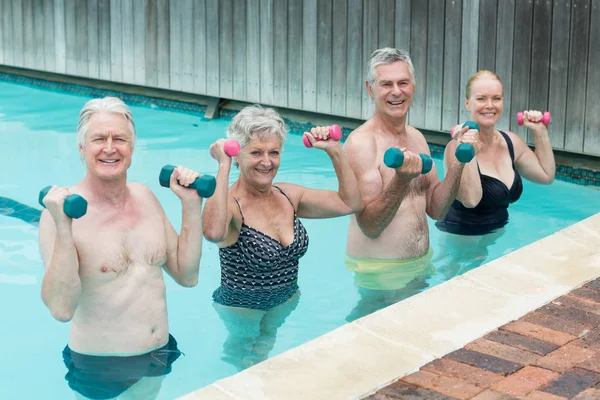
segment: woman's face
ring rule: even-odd
[[[253,134],[251,139],[247,145],[243,147],[237,157],[240,170],[240,174],[250,181],[259,185],[271,185],[277,173],[280,164],[281,144],[280,140],[275,134],[259,135]]]
[[[471,94],[469,98],[465,100],[465,105],[469,111],[471,120],[478,123],[482,127],[493,127],[499,120],[503,111],[503,98],[502,85],[498,80],[491,76],[482,76],[473,81],[471,88]]]

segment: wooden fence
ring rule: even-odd
[[[552,114],[551,137],[554,148],[580,153],[600,154],[600,0],[147,0],[0,0],[0,64],[30,69],[145,86],[361,119],[367,119],[372,113],[372,102],[364,87],[365,65],[370,54],[378,47],[393,46],[410,50],[417,76],[417,90],[408,120],[415,127],[433,130],[447,130],[454,124],[467,118],[463,103],[464,89],[468,78],[479,69],[490,69],[499,74],[504,83],[505,109],[501,126],[515,131],[531,142],[534,138],[515,123],[515,112],[526,109],[550,110]]]

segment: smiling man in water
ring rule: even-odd
[[[177,234],[156,197],[146,185],[127,182],[127,171],[131,163],[136,134],[131,111],[120,99],[112,97],[89,100],[81,110],[78,131],[79,149],[86,167],[85,178],[73,187],[53,187],[44,198],[46,209],[42,214],[39,227],[40,248],[45,270],[42,286],[42,299],[54,318],[63,322],[71,321],[70,339],[63,352],[63,358],[68,370],[66,378],[77,397],[100,399],[114,398],[124,393],[132,398],[153,398],[158,394],[162,380],[171,370],[171,365],[180,355],[175,338],[169,334],[163,269],[180,285],[190,287],[197,285],[202,242],[201,214],[202,200],[194,189],[185,188],[199,176],[196,172],[178,166],[171,175],[170,188],[182,200],[182,232]],[[71,194],[77,194],[88,200],[87,214],[75,220],[66,215],[63,209],[65,199]]]
[[[357,306],[346,319],[352,320],[403,299],[425,287],[425,279],[435,270],[430,262],[432,252],[430,248],[427,215],[436,220],[444,217],[457,193],[464,164],[456,163],[447,172],[444,180],[440,181],[434,163],[430,172],[421,175],[422,163],[420,154],[430,154],[428,145],[422,133],[407,123],[407,115],[412,102],[416,87],[413,63],[406,51],[390,48],[384,48],[374,51],[369,60],[366,87],[374,101],[375,109],[373,116],[351,134],[343,147],[359,182],[359,187],[365,208],[351,217],[348,233],[346,253],[346,267],[354,274],[361,298]],[[389,169],[383,162],[385,150],[394,147],[404,151],[404,160],[401,166]],[[463,134],[461,138],[464,143],[476,141],[475,131]]]

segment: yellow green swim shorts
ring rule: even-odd
[[[355,282],[357,286],[374,290],[391,290],[402,289],[410,282],[418,277],[429,275],[435,272],[435,268],[431,263],[431,259],[433,255],[433,249],[429,248],[428,252],[423,256],[414,258],[401,260],[358,258],[345,254],[345,263],[347,270],[354,272]]]

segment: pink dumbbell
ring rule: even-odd
[[[551,117],[550,112],[544,112],[542,117],[542,121],[541,121],[545,126],[549,125],[551,121]],[[524,117],[524,113],[522,112],[518,112],[517,115],[517,122],[519,126],[523,126]]]
[[[240,145],[236,140],[230,139],[225,142],[224,147],[224,151],[227,155],[231,157],[236,156],[239,154],[240,150]]]
[[[341,128],[336,124],[329,126],[329,137],[334,140],[337,141],[341,140],[342,135]],[[305,136],[303,136],[303,141],[304,145],[308,148],[311,148],[312,146],[309,139]],[[316,139],[319,140],[323,140],[321,139]]]

